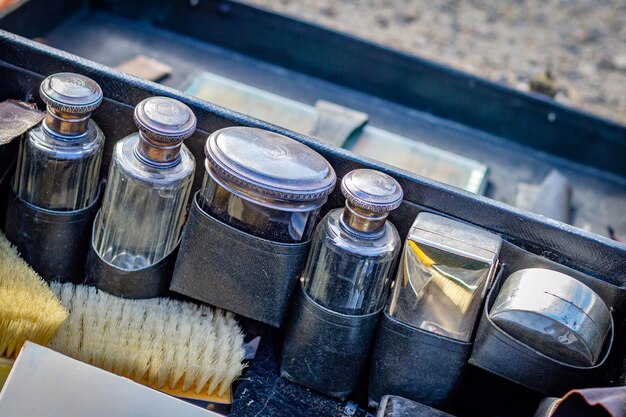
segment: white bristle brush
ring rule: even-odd
[[[174,389],[180,386],[183,392],[190,390],[197,394],[201,393],[222,395],[243,370],[243,335],[232,314],[208,307],[166,298],[139,300],[122,299],[88,286],[52,283],[51,288],[60,298],[62,303],[70,312],[69,318],[50,342],[51,348],[76,359],[159,389],[166,388]]]

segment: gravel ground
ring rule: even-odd
[[[526,91],[530,89],[554,96],[555,100],[621,123],[626,125],[626,0],[504,0],[496,2],[491,0],[447,0],[434,2],[426,0],[244,0],[242,1],[358,36],[435,61]]]

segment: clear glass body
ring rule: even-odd
[[[202,195],[202,209],[215,218],[240,230],[271,241],[287,243],[294,243],[307,241],[312,235],[320,208],[319,204],[304,206],[299,206],[292,202],[268,201],[264,202],[252,200],[236,190],[229,190],[219,183],[207,172],[204,179]]]
[[[95,122],[89,120],[87,134],[76,138],[66,138],[52,135],[39,125],[26,133],[20,144],[16,170],[12,185],[15,192],[22,199],[37,207],[60,211],[80,210],[92,204],[97,199],[100,168],[104,141],[104,135]]]
[[[377,231],[365,233],[356,231],[347,226],[343,219],[343,209],[336,209],[329,212],[322,220],[316,229],[309,258],[303,276],[304,289],[311,298],[321,305],[336,312],[348,315],[363,315],[377,312],[384,304],[394,268],[401,246],[400,238],[394,226],[388,221]]]
[[[414,240],[409,235],[396,280],[389,310],[390,315],[411,326],[454,339],[465,341],[470,341],[487,287],[495,269],[493,264],[485,259],[463,256],[470,251],[456,253]]]
[[[94,240],[96,250],[103,259],[120,268],[128,270],[137,270],[157,263],[171,252],[177,244],[185,218],[186,206],[193,180],[195,165],[195,158],[185,146],[181,145],[180,160],[176,165],[165,168],[159,168],[147,164],[136,156],[136,147],[139,140],[139,134],[135,133],[119,141],[114,148],[107,185],[101,211],[96,221]]]

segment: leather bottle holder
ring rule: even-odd
[[[369,389],[369,398],[370,406],[377,405],[384,395],[400,396],[430,406],[439,407],[447,403],[453,396],[461,384],[463,376],[472,347],[472,343],[459,341],[413,327],[399,321],[385,311],[381,319],[373,355]]]
[[[214,218],[203,211],[198,204],[200,193],[195,194],[188,220],[183,231],[181,245],[175,267],[170,290],[206,303],[279,328],[284,318],[292,292],[308,256],[310,242],[298,243],[279,243],[260,238],[234,228]]]
[[[33,269],[46,280],[57,280],[63,282],[73,282],[78,283],[83,281],[85,260],[90,243],[92,229],[91,225],[100,203],[100,199],[96,198],[93,204],[83,209],[74,211],[55,211],[37,207],[23,200],[11,190],[7,207],[7,218],[5,228],[6,236],[16,247],[20,254]]]
[[[85,268],[85,284],[94,285],[99,289],[116,296],[125,298],[138,299],[154,298],[167,295],[172,273],[178,250],[178,245],[167,255],[158,262],[143,268],[129,271],[118,267],[103,259],[96,251],[92,240],[90,245]]]
[[[626,290],[555,263],[525,251],[508,243],[502,255],[504,262],[502,274],[489,293],[482,313],[469,363],[521,385],[550,396],[561,396],[571,389],[588,387],[595,384],[606,385],[609,379],[605,365],[609,362],[615,335],[614,321],[618,310],[623,312]],[[531,266],[558,270],[580,280],[595,291],[604,301],[613,313],[610,332],[605,342],[603,350],[596,365],[587,367],[583,366],[574,366],[545,355],[524,343],[513,338],[494,323],[489,316],[489,312],[505,279],[513,272]]]
[[[380,311],[366,315],[354,316],[337,313],[322,306],[309,297],[299,284],[299,295],[296,300],[285,338],[281,364],[281,377],[336,398],[343,400],[356,388],[366,369],[373,340],[380,315]]]

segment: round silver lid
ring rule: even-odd
[[[40,95],[43,101],[49,106],[63,112],[75,114],[82,114],[91,112],[97,108],[101,103],[103,99],[103,92],[99,85],[91,79],[85,76],[73,73],[57,73],[46,78],[40,85]]]
[[[351,204],[355,206],[369,211],[378,213],[391,211],[397,208],[401,204],[403,197],[403,192],[401,186],[395,179],[388,175],[378,171],[369,169],[358,169],[350,172],[344,176],[341,185],[341,190],[347,201]]]
[[[611,315],[610,311],[600,296],[582,282],[561,272],[540,268],[529,268],[514,272],[508,277],[497,296],[490,313],[491,319],[508,334],[551,357],[574,364],[589,366],[595,364],[598,359],[611,326]]]
[[[180,143],[193,134],[196,128],[197,120],[194,114],[190,108],[184,104],[176,100],[165,97],[151,97],[142,101],[135,107],[134,114],[134,122],[145,137],[164,144],[173,144]]]
[[[235,184],[244,192],[260,198],[266,197],[297,201],[307,201],[323,199],[332,192],[336,181],[336,175],[331,165],[319,154],[307,146],[282,135],[256,128],[242,127],[231,127],[219,130],[210,135],[206,143],[205,150],[207,162],[219,177],[226,182]]]

